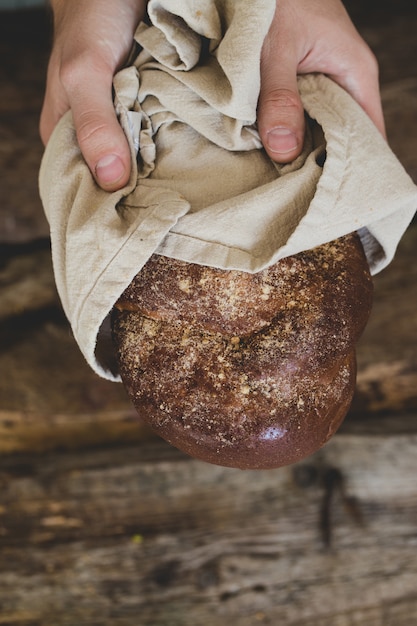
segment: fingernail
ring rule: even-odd
[[[125,173],[125,168],[123,163],[117,155],[111,154],[100,159],[96,166],[95,172],[98,180],[104,184],[110,184],[115,183],[120,180]]]
[[[267,142],[268,146],[272,152],[279,154],[284,154],[294,151],[298,146],[298,141],[296,135],[290,130],[286,128],[282,127],[278,127],[273,129],[267,133]]]

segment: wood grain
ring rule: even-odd
[[[289,468],[259,473],[225,469],[186,459],[164,444],[64,455],[26,455],[1,462],[0,537],[0,601],[3,623],[34,624],[89,624],[192,625],[223,624],[251,625],[257,623],[320,626],[324,624],[410,625],[417,618],[415,545],[417,488],[415,478],[417,436],[343,436],[339,437],[305,463]],[[345,479],[345,494],[336,490],[329,506],[330,546],[324,540],[321,516],[330,474],[336,471]],[[353,498],[360,517],[351,514]]]

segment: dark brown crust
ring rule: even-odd
[[[294,462],[318,449],[337,430],[349,407],[355,385],[355,345],[369,317],[372,295],[372,285],[366,260],[358,236],[351,235],[310,251],[284,259],[272,267],[253,275],[236,271],[224,271],[186,263],[154,255],[117,302],[113,320],[114,336],[122,379],[140,415],[163,437],[192,456],[221,465],[245,468],[272,468]]]

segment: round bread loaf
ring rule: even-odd
[[[355,345],[367,322],[371,309],[372,285],[367,262],[358,235],[352,234],[314,249],[287,258],[256,274],[220,270],[154,255],[141,270],[116,304],[113,314],[113,334],[122,381],[141,418],[170,443],[192,456],[215,464],[246,469],[274,468],[295,462],[317,450],[334,434],[348,411],[354,390],[356,374]]]

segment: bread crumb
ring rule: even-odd
[[[192,292],[191,283],[190,279],[186,278],[178,281],[178,286],[180,290],[188,294],[190,294]]]

